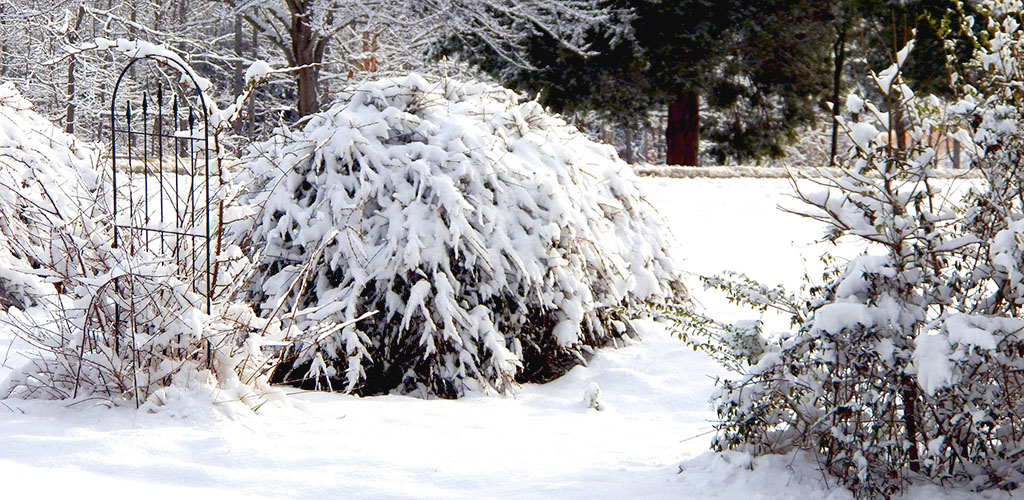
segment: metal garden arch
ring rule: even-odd
[[[112,93],[110,106],[112,201],[114,224],[112,247],[126,249],[129,255],[145,251],[173,261],[178,269],[177,277],[205,299],[205,312],[211,313],[213,288],[211,230],[211,155],[211,135],[206,98],[192,70],[173,58],[151,54],[130,61],[120,73]],[[124,99],[120,109],[118,99],[124,83],[134,80],[136,66],[142,60],[155,64],[156,86],[155,100],[149,81],[137,87],[141,94]],[[162,72],[167,67],[180,76],[173,80]],[[165,100],[165,83],[174,96]]]

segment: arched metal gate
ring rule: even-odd
[[[211,213],[211,163],[217,159],[212,147],[207,103],[194,73],[173,59],[155,54],[132,60],[121,72],[113,91],[110,108],[112,201],[114,219],[113,248],[124,248],[129,255],[145,252],[174,263],[178,271],[176,278],[190,287],[194,294],[204,298],[205,311],[211,313],[214,278],[212,274]]]

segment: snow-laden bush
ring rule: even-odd
[[[207,386],[209,390],[225,394],[228,400],[239,400],[252,406],[260,404],[263,393],[270,392],[266,377],[274,362],[262,348],[270,338],[283,336],[272,320],[256,318],[252,308],[240,303],[226,304],[212,315],[204,314],[195,304],[205,301],[172,275],[173,267],[157,264],[144,264],[130,273],[119,267],[88,281],[76,280],[77,290],[70,295],[51,298],[52,314],[41,318],[37,310],[24,312],[12,308],[2,322],[39,350],[0,387],[0,396],[27,399],[93,399],[115,404],[132,404],[154,410],[160,408],[162,395],[176,383]]]
[[[972,70],[975,79],[958,102],[943,113],[933,100],[916,97],[899,76],[910,46],[899,53],[898,64],[872,77],[884,102],[877,104],[853,94],[847,108],[858,117],[839,121],[854,145],[842,175],[828,179],[819,191],[799,190],[798,196],[809,205],[806,215],[826,223],[828,239],[860,240],[866,253],[846,262],[832,261],[822,286],[812,288],[810,297],[795,297],[739,280],[712,280],[708,283],[729,292],[733,299],[763,308],[771,306],[791,313],[797,331],[760,344],[764,352],[744,369],[739,379],[721,381],[717,405],[720,418],[715,444],[719,449],[742,447],[760,453],[786,452],[796,447],[815,453],[828,471],[853,490],[857,498],[889,498],[913,478],[953,481],[979,488],[1017,488],[1024,479],[1024,289],[1024,181],[1021,158],[1024,99],[1017,84],[1024,78],[1019,62],[1024,39],[1016,18],[1024,5],[1015,1],[983,3],[990,19]],[[972,158],[972,166],[981,176],[964,198],[932,175],[938,164],[935,150],[919,139],[942,125]],[[681,324],[704,332],[715,328],[683,317]],[[712,346],[729,359],[740,357],[729,346]]]
[[[0,398],[97,399],[113,404],[132,404],[156,411],[176,384],[203,385],[215,393],[256,406],[277,358],[263,349],[267,342],[284,337],[275,320],[258,318],[250,306],[219,300],[210,315],[200,309],[207,302],[179,280],[178,268],[165,257],[147,252],[144,245],[129,246],[126,241],[139,235],[125,229],[120,249],[111,247],[110,180],[100,173],[95,150],[64,133],[34,112],[11,84],[0,84],[0,304],[0,328],[7,328],[36,349],[25,364],[0,385]],[[246,267],[237,248],[228,247],[218,259],[221,284],[235,283]],[[218,289],[220,297],[231,297],[230,286]]]
[[[82,208],[91,205],[99,180],[95,167],[96,156],[93,150],[80,144],[73,136],[65,134],[35,112],[10,82],[0,84],[0,215],[0,310],[12,306],[23,308],[36,304],[41,295],[54,293],[53,284],[60,277],[49,268],[55,266],[66,274],[81,274],[94,265],[90,260],[96,256],[71,251],[83,246],[82,238],[91,233],[92,220],[82,216]],[[82,226],[83,232],[68,231],[66,226],[73,223]]]
[[[239,229],[262,254],[255,291],[266,313],[284,308],[302,331],[321,330],[311,341],[291,351],[292,370],[283,379],[326,378],[333,388],[360,394],[397,392],[456,397],[470,390],[505,392],[515,381],[547,381],[586,359],[592,347],[613,343],[629,331],[626,309],[641,302],[682,299],[684,294],[652,209],[643,201],[627,165],[616,158],[610,147],[597,145],[531,101],[522,102],[508,89],[449,80],[431,84],[418,76],[367,83],[338,96],[339,104],[311,118],[301,130],[280,130],[274,139],[251,148],[245,183],[251,187],[252,226]],[[337,329],[337,322],[373,313],[368,319]]]
[[[717,405],[721,420],[714,445],[720,449],[743,447],[761,453],[778,453],[800,448],[819,453],[826,469],[850,487],[858,498],[886,498],[900,490],[909,474],[928,472],[939,478],[955,472],[930,461],[929,456],[949,428],[934,419],[945,409],[929,398],[928,386],[919,385],[919,366],[915,361],[915,340],[959,307],[967,306],[965,292],[978,284],[965,286],[976,260],[964,259],[976,251],[977,238],[965,237],[958,197],[949,198],[929,176],[938,166],[933,148],[898,149],[896,140],[881,140],[904,133],[909,138],[921,137],[932,125],[927,100],[917,98],[900,78],[900,68],[911,46],[898,53],[899,63],[872,77],[885,102],[880,106],[854,95],[847,101],[858,119],[841,119],[840,125],[852,142],[851,156],[843,163],[843,173],[821,182],[820,190],[800,189],[797,194],[808,206],[805,215],[824,222],[828,240],[843,238],[862,241],[866,253],[846,262],[831,261],[824,285],[812,289],[811,297],[799,298],[734,279],[711,280],[709,284],[729,292],[735,300],[763,307],[770,304],[791,314],[798,331],[761,345],[762,354],[744,369],[740,380],[722,380]]]

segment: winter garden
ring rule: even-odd
[[[693,1],[387,1],[118,2],[57,0],[0,0],[0,492],[5,497],[112,496],[254,498],[979,498],[1012,498],[1024,491],[1024,226],[1022,2],[1007,0],[890,2],[722,2],[701,11]]]

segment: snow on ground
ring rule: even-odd
[[[566,376],[548,385],[523,387],[515,398],[471,397],[457,401],[425,400],[393,396],[363,399],[335,394],[294,393],[290,405],[267,405],[256,414],[240,412],[228,401],[209,405],[190,399],[169,403],[165,412],[150,414],[82,402],[70,407],[54,402],[6,400],[0,403],[0,498],[106,497],[111,498],[308,498],[323,499],[392,498],[727,499],[851,498],[800,457],[764,457],[754,460],[738,452],[716,455],[707,452],[713,415],[708,402],[715,379],[723,370],[652,322],[639,323],[644,341],[598,354],[588,367],[577,367]],[[775,210],[789,191],[788,181],[757,179],[647,179],[642,180],[649,201],[663,212],[678,240],[684,268],[695,275],[735,269],[772,284],[797,285],[805,266],[801,254],[810,255],[812,264],[823,246],[810,244],[821,234],[817,223]],[[11,340],[10,333],[0,329],[0,378],[4,378],[30,347]],[[746,316],[692,282],[694,296],[710,310],[735,320]],[[944,491],[937,487],[918,487],[906,496],[911,499],[1007,498]],[[597,383],[602,411],[588,409],[584,401]]]
[[[817,243],[824,233],[822,224],[782,211],[778,208],[798,209],[803,205],[792,194],[792,188],[788,179],[739,178],[695,178],[691,179],[650,177],[641,180],[647,200],[660,210],[677,241],[676,258],[682,261],[681,267],[690,275],[691,290],[698,304],[709,312],[711,316],[729,319],[763,319],[768,333],[789,327],[789,318],[769,314],[762,318],[748,309],[727,304],[723,295],[702,290],[697,277],[714,275],[729,271],[742,273],[769,286],[783,285],[796,292],[801,284],[800,277],[806,274],[819,281],[823,267],[818,257],[825,251],[850,255],[852,249],[839,249],[829,243]],[[801,181],[801,189],[815,188],[809,181]]]
[[[333,394],[304,393],[295,396],[294,408],[273,408],[258,416],[239,414],[233,421],[196,409],[185,417],[88,407],[88,402],[71,408],[48,402],[7,401],[0,408],[0,490],[19,494],[37,491],[56,497],[81,491],[136,491],[148,485],[147,498],[179,498],[184,494],[228,498],[668,498],[687,496],[676,472],[679,460],[702,453],[707,444],[709,375],[720,372],[716,366],[653,326],[645,323],[646,341],[598,356],[589,368],[578,368],[553,384],[525,387],[515,399],[473,397],[457,401],[386,397],[361,399]],[[603,411],[589,410],[582,401],[592,382],[600,386]],[[48,480],[56,472],[60,481]]]

